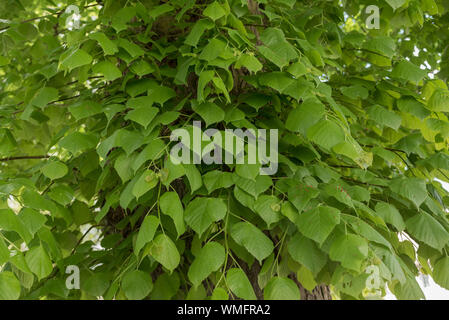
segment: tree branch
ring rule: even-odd
[[[385,188],[386,186],[381,185],[377,184],[373,184],[365,182],[360,181],[347,177],[340,177],[344,180],[350,181],[356,183],[365,185],[378,187]]]
[[[22,24],[42,19],[53,16],[58,16],[64,13],[66,9],[49,14],[48,14],[41,16],[32,18],[18,22],[20,24]],[[94,4],[88,5],[83,7],[83,9],[89,8],[92,7],[99,5],[101,5],[100,3],[96,3]],[[5,26],[7,27],[0,28],[0,32],[4,31],[12,27],[10,26]]]
[[[248,10],[249,10],[251,14],[257,15],[261,15],[261,13],[259,10],[258,3],[254,0],[248,0]],[[260,35],[256,27],[254,26],[250,26],[251,31],[253,32],[256,38],[257,45],[261,45],[262,44],[260,40]]]
[[[51,157],[48,155],[41,155],[39,156],[20,156],[12,157],[0,158],[0,162],[3,162],[16,160],[33,159],[47,159]]]

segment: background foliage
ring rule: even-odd
[[[443,0],[387,0],[383,1],[287,0],[161,1],[105,0],[98,4],[87,1],[2,0],[0,4],[0,198],[0,299],[88,299],[102,296],[106,299],[236,298],[295,299],[315,296],[329,286],[335,299],[364,299],[387,287],[400,299],[424,298],[414,277],[420,272],[431,275],[437,284],[449,289],[449,226],[446,208],[449,196],[436,179],[449,182],[449,139],[448,43],[448,3]],[[170,131],[180,127],[190,128],[194,119],[217,128],[277,128],[280,134],[280,166],[276,176],[259,176],[257,167],[246,165],[173,165],[168,159]],[[67,265],[77,265],[81,270],[81,290],[68,290],[65,285]],[[380,30],[367,30],[365,7],[374,4],[381,10]],[[80,7],[80,29],[67,28],[64,10],[70,3]],[[365,269],[374,265],[379,269],[379,279],[372,279]]]

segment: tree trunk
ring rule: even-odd
[[[329,286],[323,284],[321,285],[317,285],[311,292],[305,289],[299,282],[295,281],[297,284],[300,290],[301,296],[301,300],[332,300],[332,299]]]
[[[309,291],[302,286],[294,274],[291,274],[290,277],[297,285],[300,291],[301,296],[301,300],[332,300],[331,294],[329,286],[324,284],[318,285],[311,291]],[[258,262],[255,261],[249,269],[248,264],[238,258],[239,264],[247,275],[249,280],[253,287],[255,293],[258,300],[263,300],[263,291],[260,287],[258,281],[258,275],[260,272],[261,267]]]

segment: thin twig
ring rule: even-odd
[[[17,23],[22,24],[42,19],[53,16],[58,16],[64,13],[65,11],[65,9],[49,14],[47,14],[42,16],[31,18]],[[100,5],[99,3],[95,3],[95,4],[88,5],[83,7],[84,9]],[[1,32],[10,28],[12,27],[10,26],[5,26],[7,27],[0,28],[0,32]]]
[[[360,181],[347,177],[341,177],[342,179],[356,183],[361,184],[372,186],[385,188],[386,186],[375,184],[373,184],[365,182]]]
[[[39,156],[22,156],[10,157],[2,158],[1,157],[0,162],[12,161],[15,160],[32,159],[46,159],[51,157],[48,155],[41,155]]]
[[[82,241],[91,230],[96,227],[101,226],[99,225],[92,225],[82,236],[78,241],[74,248],[72,250],[71,255],[73,255],[76,250],[81,243]]]
[[[378,55],[388,59],[390,59],[389,57],[382,54],[368,49],[360,48],[344,48],[345,50],[354,51],[361,51],[369,53]]]

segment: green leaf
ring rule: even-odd
[[[438,14],[439,11],[438,6],[435,1],[436,0],[423,0],[422,3],[422,8],[424,11],[428,11],[429,14],[432,15]]]
[[[151,97],[147,95],[148,96],[142,96],[135,98],[129,99],[126,104],[127,107],[129,108],[136,109],[147,108],[152,106],[154,102],[154,101],[153,97]]]
[[[185,232],[184,217],[184,210],[178,195],[176,192],[166,192],[161,196],[160,200],[160,208],[163,213],[169,216],[173,219],[174,224],[178,234],[178,237]]]
[[[169,157],[167,157],[164,163],[164,169],[160,171],[162,171],[162,175],[161,180],[164,185],[168,187],[172,181],[181,177],[185,174],[185,170],[183,164],[179,164],[179,165],[175,164],[171,161]]]
[[[402,283],[398,284],[394,289],[394,293],[398,300],[416,300],[425,299],[424,293],[422,291],[418,283],[415,278],[408,276],[406,278],[406,282],[402,284]]]
[[[313,90],[313,86],[312,83],[307,81],[303,79],[298,79],[300,80],[294,80],[288,87],[284,89],[283,93],[289,96],[294,98],[296,101],[305,100],[309,95],[311,90]]]
[[[421,148],[422,146],[425,142],[421,134],[417,133],[413,133],[407,135],[398,141],[394,146],[394,147],[404,151],[409,155],[411,154],[409,153],[415,153],[420,154],[421,152]]]
[[[449,290],[449,257],[445,257],[437,261],[433,269],[433,278],[437,284],[444,288]]]
[[[191,194],[192,193],[199,189],[202,185],[203,184],[201,175],[195,165],[191,164],[185,164],[184,166],[186,175],[190,185],[191,190]]]
[[[274,277],[269,281],[264,289],[264,299],[269,300],[300,300],[301,298],[300,292],[298,287],[292,279],[281,277]]]
[[[281,214],[286,217],[292,222],[294,223],[296,220],[299,214],[299,212],[298,211],[290,201],[284,201],[281,206]]]
[[[235,68],[239,69],[243,67],[247,69],[251,72],[256,73],[261,70],[263,66],[260,62],[254,55],[250,54],[242,54],[235,64]]]
[[[193,109],[196,113],[200,115],[206,123],[206,127],[207,127],[212,124],[223,121],[225,117],[225,112],[218,106],[214,103],[210,102],[205,102],[193,107]]]
[[[104,75],[105,80],[108,81],[112,81],[121,77],[122,76],[122,72],[115,65],[108,61],[103,61],[93,66],[93,70],[94,74],[95,73]]]
[[[297,272],[297,278],[303,287],[309,291],[311,291],[315,288],[317,284],[311,271],[302,265],[299,270]]]
[[[74,198],[74,192],[72,188],[64,184],[59,184],[51,187],[49,192],[48,193],[48,194],[50,198],[63,206],[67,206],[71,203]]]
[[[31,101],[31,104],[38,107],[42,109],[43,108],[48,104],[51,102],[58,100],[59,96],[59,92],[57,89],[49,87],[44,87],[38,91],[34,97]]]
[[[136,7],[124,7],[117,11],[113,16],[111,24],[112,26],[116,31],[118,33],[123,30],[127,30],[127,24],[136,14]]]
[[[216,1],[212,2],[214,3],[209,4],[203,12],[203,15],[207,17],[208,17],[214,21],[215,21],[226,15],[226,11],[223,8],[221,4]]]
[[[254,197],[249,194],[238,187],[236,186],[234,189],[234,197],[243,205],[248,208],[253,209],[255,201]]]
[[[134,73],[140,77],[152,73],[156,70],[154,67],[144,60],[140,60],[132,65],[131,68],[131,69]]]
[[[393,77],[402,79],[410,81],[417,83],[421,81],[426,75],[426,71],[420,69],[419,67],[408,61],[401,61],[394,67],[392,72],[391,75]]]
[[[336,225],[340,224],[340,211],[336,208],[325,206],[322,206],[309,210],[300,214],[296,222],[296,224],[300,232],[307,237],[315,241],[321,245],[326,239],[332,231]]]
[[[213,292],[211,298],[211,300],[228,300],[229,298],[227,291],[223,288],[219,287],[216,287]]]
[[[156,86],[151,86],[148,91],[148,95],[154,102],[159,104],[162,105],[169,100],[176,96],[176,93],[172,88],[164,86],[158,85],[154,85]]]
[[[76,154],[78,152],[83,151],[94,148],[98,143],[98,139],[95,135],[91,134],[87,134],[78,132],[74,132],[66,136],[59,141],[59,146],[69,151],[73,154]]]
[[[227,207],[221,199],[213,198],[197,198],[190,202],[187,206],[185,210],[185,215],[184,217],[187,224],[201,237],[201,236],[213,222],[217,222],[225,217],[227,211]]]
[[[76,120],[79,120],[93,116],[97,114],[102,113],[102,106],[98,103],[94,101],[90,100],[86,100],[79,102],[72,105],[69,108],[70,113],[73,115]]]
[[[16,149],[18,144],[14,137],[11,133],[11,131],[5,128],[1,128],[0,131],[0,154],[5,155],[3,154],[8,154],[15,150]]]
[[[199,252],[190,267],[188,271],[188,277],[195,287],[199,286],[203,280],[204,280],[213,272],[217,271],[221,267],[225,260],[225,249],[219,243],[215,242],[208,242]]]
[[[148,296],[151,291],[153,287],[152,279],[150,274],[139,270],[135,270],[128,273],[123,277],[121,285],[125,295],[130,300],[141,300]]]
[[[286,58],[279,54],[279,52],[272,49],[266,46],[258,46],[258,51],[267,59],[273,63],[280,69],[282,70],[284,67],[288,65],[288,62]]]
[[[145,51],[139,46],[133,42],[127,40],[122,38],[120,38],[117,40],[117,45],[125,50],[132,58],[136,58],[144,55],[145,53]]]
[[[271,229],[273,224],[281,220],[280,209],[280,203],[279,199],[275,196],[265,195],[261,195],[254,204],[254,211],[258,213],[262,219],[266,222],[268,229]]]
[[[244,191],[256,198],[262,193],[266,191],[266,190],[273,185],[272,181],[270,177],[266,175],[261,176],[261,175],[257,176],[254,180],[247,179],[239,176],[238,175],[234,175],[234,179],[237,186]]]
[[[352,234],[340,235],[336,240],[334,240],[330,248],[329,256],[332,260],[341,262],[342,266],[348,269],[360,272],[361,267],[363,262],[368,254],[368,246],[367,241],[363,238],[359,236]]]
[[[93,60],[91,55],[90,55],[85,51],[81,49],[77,49],[72,52],[66,55],[60,62],[60,64],[63,69],[67,69],[69,72],[76,68],[86,65],[90,64]]]
[[[231,101],[228,90],[227,90],[226,86],[221,78],[217,77],[213,77],[212,82],[213,80],[213,83],[218,90],[219,91],[224,94],[226,99],[227,103],[231,103]]]
[[[403,231],[405,228],[405,224],[403,219],[399,212],[393,205],[383,202],[378,202],[376,205],[375,210],[378,215],[382,217],[382,218],[386,223],[390,223],[392,225],[399,231]]]
[[[157,85],[154,80],[148,79],[142,79],[138,80],[130,81],[126,86],[126,91],[130,96],[134,98],[150,89],[151,88]]]
[[[345,214],[341,214],[342,218],[345,222],[350,224],[355,232],[370,242],[374,242],[383,245],[391,250],[393,249],[390,243],[375,229],[366,222],[357,217],[351,215]]]
[[[154,240],[150,248],[150,254],[154,259],[171,272],[179,265],[180,260],[180,256],[178,250],[176,246],[173,242],[168,236],[164,234],[159,234]]]
[[[355,100],[358,99],[364,99],[368,98],[369,92],[366,88],[360,85],[352,85],[354,86],[345,87],[341,87],[340,90],[343,94],[344,95],[350,98]]]
[[[93,219],[93,215],[86,203],[79,201],[75,201],[72,206],[71,209],[73,213],[73,219],[76,224],[80,226],[87,223]]]
[[[251,253],[260,263],[272,253],[274,248],[273,244],[269,238],[258,228],[250,223],[246,222],[238,222],[231,227],[231,235],[234,240],[240,245],[246,248],[249,253]]]
[[[29,268],[38,278],[40,280],[48,276],[53,271],[53,266],[51,261],[47,253],[44,249],[42,245],[40,245],[29,250],[26,254],[25,259],[27,264]]]
[[[359,158],[359,156],[358,149],[351,143],[347,141],[342,141],[344,142],[339,143],[333,147],[332,146],[332,151],[336,152],[335,153],[343,155],[355,161]]]
[[[141,250],[145,245],[146,244],[152,241],[158,228],[160,222],[158,218],[155,216],[149,215],[144,218],[144,219],[140,227],[137,237],[134,249],[135,254],[138,255]]]
[[[28,230],[27,226],[23,223],[21,219],[11,210],[7,209],[0,209],[0,228],[6,231],[14,231],[27,243],[32,240],[32,236]],[[28,196],[28,192],[26,197],[24,197],[23,202],[25,206],[30,206],[30,202]],[[37,193],[36,196],[41,197]]]
[[[291,131],[296,132],[301,132],[304,136],[308,129],[315,124],[324,116],[325,112],[325,107],[319,100],[315,99],[308,99],[291,111],[288,116],[286,123],[286,128]]]
[[[339,143],[343,142],[345,138],[345,135],[342,129],[334,122],[330,120],[321,120],[307,130],[307,137],[313,142],[320,146],[330,150],[333,147]]]
[[[247,164],[236,164],[235,171],[236,174],[243,178],[255,181],[255,177],[259,176],[260,170],[260,164],[249,164],[245,163]]]
[[[2,56],[0,56],[0,67],[6,66],[10,63],[10,59],[6,57]]]
[[[118,49],[114,42],[111,41],[104,33],[100,32],[95,32],[97,33],[93,33],[89,34],[89,38],[97,41],[103,50],[106,56],[107,55],[113,55],[118,52]]]
[[[150,296],[151,300],[168,300],[172,298],[178,291],[180,287],[180,281],[178,273],[175,272],[171,274],[165,273],[157,278]]]
[[[159,111],[159,109],[155,107],[148,106],[146,107],[141,107],[133,110],[128,113],[125,117],[126,120],[131,120],[141,125],[145,128],[149,127],[148,126],[155,117]]]
[[[47,164],[41,169],[43,174],[47,177],[52,180],[55,180],[63,177],[68,174],[68,169],[66,165],[64,163],[57,161],[52,161]]]
[[[110,285],[110,278],[108,274],[104,273],[95,273],[88,278],[88,279],[81,283],[81,286],[82,290],[95,297],[98,297],[103,296],[106,291]]]
[[[20,212],[18,216],[19,218],[27,228],[31,235],[34,235],[41,227],[45,225],[46,220],[47,222],[46,216],[35,210],[28,208],[23,208]]]
[[[215,74],[215,72],[210,70],[206,71],[202,71],[200,74],[198,82],[197,93],[197,97],[199,102],[204,102],[207,97],[204,97],[204,90],[206,86],[213,78]],[[223,120],[224,118],[224,112],[223,114]]]
[[[245,95],[241,95],[242,99],[242,101],[252,107],[258,111],[261,107],[265,106],[270,100],[272,98],[269,96],[255,93]]]
[[[264,86],[266,86],[276,90],[280,93],[284,93],[289,86],[290,86],[296,81],[290,75],[284,72],[271,72],[269,73],[262,73],[258,75],[258,79],[260,84]]]
[[[186,298],[184,299],[189,300],[202,300],[206,299],[207,294],[205,289],[203,285],[201,285],[197,287],[191,287],[187,294]]]
[[[10,252],[7,246],[3,240],[3,239],[0,238],[0,265],[2,265],[8,261],[10,257]]]
[[[249,280],[243,270],[239,268],[232,268],[227,271],[226,278],[226,282],[232,292],[239,298],[246,300],[256,300],[256,296],[254,292],[253,288]]]
[[[97,150],[98,155],[103,159],[106,159],[109,153],[113,147],[122,147],[125,151],[128,156],[135,150],[143,144],[144,142],[143,136],[136,131],[131,131],[124,129],[120,129],[103,141],[98,145]]]
[[[20,297],[21,289],[21,285],[19,281],[13,273],[9,271],[2,271],[0,274],[0,300],[16,300]]]
[[[173,10],[175,9],[169,4],[167,3],[161,5],[153,7],[149,14],[153,19],[155,19],[160,16]]]
[[[428,245],[441,251],[444,246],[448,244],[449,240],[449,234],[438,221],[428,214],[424,212],[421,212],[406,221],[406,228],[409,234]]]
[[[302,62],[299,61],[292,64],[287,68],[287,72],[294,76],[296,78],[298,78],[307,73],[307,69],[306,68]]]
[[[132,190],[132,194],[138,199],[147,192],[157,186],[157,185],[159,181],[158,177],[155,172],[149,169],[147,169],[142,173],[140,177],[136,182]]]
[[[386,109],[380,106],[376,105],[374,105],[368,109],[368,113],[369,117],[378,123],[383,126],[387,126],[397,131],[401,124],[402,120],[401,116],[398,115],[393,112]]]
[[[210,39],[209,42],[203,49],[198,57],[200,59],[205,60],[209,62],[216,59],[220,54],[222,54],[225,49],[227,44],[224,42],[220,40],[216,39]]]
[[[444,89],[440,88],[437,88],[433,93],[427,104],[427,108],[432,111],[434,111],[449,112],[449,90]]]
[[[260,38],[265,46],[259,48],[263,54],[280,68],[282,69],[284,65],[284,62],[287,63],[298,58],[297,48],[296,50],[286,39],[284,33],[281,29],[277,28],[269,28],[271,27],[263,29]]]
[[[387,3],[395,10],[399,8],[405,4],[406,2],[406,0],[386,0]]]
[[[325,253],[319,249],[315,242],[305,237],[299,233],[296,233],[290,240],[288,244],[288,251],[291,257],[296,261],[300,263],[309,269],[314,275],[318,274],[327,262],[327,258]]]
[[[123,183],[129,180],[133,177],[133,172],[131,166],[133,162],[134,158],[127,157],[126,153],[121,153],[117,158],[115,161],[114,166],[115,169],[119,175]]]
[[[222,188],[228,188],[234,184],[233,177],[232,173],[228,172],[223,172],[218,170],[214,170],[207,173],[203,176],[203,180],[204,184],[207,189],[209,194],[213,192],[215,190]]]
[[[401,99],[397,100],[397,106],[400,111],[412,114],[422,120],[426,118],[430,115],[430,111],[425,108],[425,105],[415,99],[411,97],[401,97]]]
[[[209,29],[213,28],[214,25],[210,20],[204,19],[197,21],[192,28],[189,34],[186,38],[184,43],[190,46],[196,47],[204,32]]]
[[[403,178],[398,178],[391,181],[389,188],[394,192],[408,199],[413,203],[418,209],[423,202],[424,202],[427,197],[427,193],[426,184],[424,180],[417,178],[411,178],[401,177]]]

